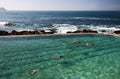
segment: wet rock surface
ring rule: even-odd
[[[82,29],[84,30],[79,30],[72,32],[66,32],[69,33],[98,33],[98,32],[94,30],[90,30]]]
[[[20,31],[12,30],[11,32],[3,31],[5,30],[0,30],[0,36],[13,35],[39,35],[50,34],[54,34],[57,32],[55,30],[49,29],[47,30],[41,30],[27,31]],[[67,34],[71,34],[74,33],[72,34],[77,33],[83,34],[81,33],[99,33],[95,30],[88,30],[85,29],[81,30],[77,30],[73,32],[69,31],[68,30]],[[112,32],[116,35],[119,35],[120,34],[120,30],[119,30]]]
[[[120,30],[116,31],[113,32],[116,34],[120,34]]]
[[[0,35],[8,35],[8,32],[6,31],[0,30]]]
[[[34,31],[21,31],[19,32],[15,30],[14,30],[10,33],[8,34],[11,35],[28,35],[41,34],[52,34],[55,33],[51,31],[49,32],[45,32],[44,30]]]

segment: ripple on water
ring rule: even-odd
[[[118,37],[103,35],[85,34],[87,35],[73,35],[65,36],[67,35],[46,36],[42,37],[38,36],[32,37],[23,37],[4,38],[0,38],[0,44],[1,42],[0,49],[0,75],[0,79],[27,79],[31,78],[38,79],[118,79],[120,78],[119,74],[120,66],[120,61],[119,63],[120,57],[120,48],[119,50],[120,44],[120,38]],[[30,75],[30,74],[32,70],[40,70],[33,75]],[[86,46],[86,43],[94,44],[91,46]],[[74,43],[75,40],[79,41],[79,43]],[[57,56],[57,59],[54,57]]]

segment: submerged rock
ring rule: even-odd
[[[5,31],[0,30],[0,35],[8,35],[8,33],[9,32]]]

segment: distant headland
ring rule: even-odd
[[[0,7],[0,11],[5,11],[7,10],[3,7]]]

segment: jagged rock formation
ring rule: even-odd
[[[94,30],[90,30],[82,29],[84,30],[79,30],[72,32],[66,32],[69,33],[98,33],[98,32]]]
[[[0,30],[0,35],[9,35],[7,31],[4,31]]]

